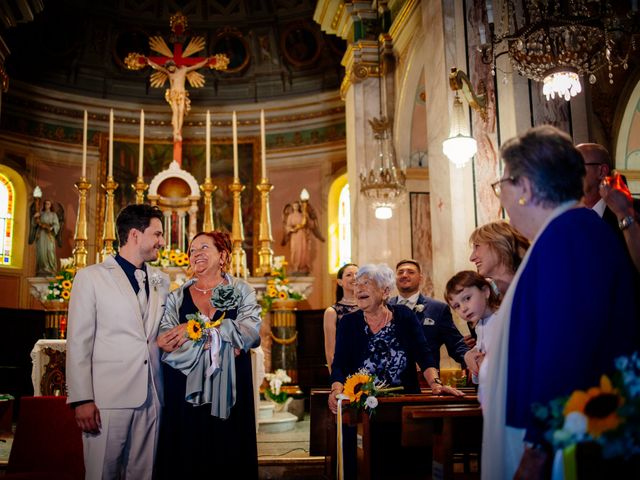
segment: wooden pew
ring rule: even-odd
[[[454,479],[454,452],[460,452],[466,454],[473,452],[477,454],[479,459],[482,436],[482,412],[479,404],[443,404],[439,405],[405,406],[402,411],[402,417],[403,433],[405,428],[421,424],[427,428],[422,431],[423,435],[431,432],[432,448],[432,479],[450,480]],[[468,459],[465,463],[465,478],[479,478],[480,473],[478,468],[475,475],[470,475]],[[414,435],[417,429],[413,429]]]
[[[453,471],[453,453],[461,450],[479,452],[481,433],[481,415],[475,390],[465,390],[466,397],[433,396],[429,391],[415,395],[400,395],[392,397],[381,397],[373,417],[345,408],[343,420],[346,425],[357,425],[359,438],[357,452],[358,458],[358,479],[407,478],[427,478],[432,468],[430,462],[433,448],[435,458],[444,466],[439,470],[445,475]],[[329,393],[327,389],[313,389],[311,407],[311,447],[314,455],[327,455],[326,476],[335,479],[336,419],[325,404]],[[470,416],[475,422],[470,427],[459,420],[469,420]],[[444,449],[438,450],[443,441],[449,442]],[[472,428],[474,432],[468,433],[467,428]]]

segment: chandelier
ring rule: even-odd
[[[487,15],[491,33],[491,41],[481,46],[483,61],[494,65],[493,72],[495,76],[495,58],[508,53],[513,68],[524,77],[543,83],[543,92],[548,100],[558,97],[568,100],[582,91],[580,77],[586,77],[591,84],[597,82],[596,73],[607,68],[609,82],[613,83],[613,68],[623,67],[626,71],[630,53],[636,49],[636,37],[640,23],[640,19],[636,7],[622,14],[611,6],[609,2],[596,0],[504,0],[500,24],[494,25],[491,2],[487,1]],[[484,32],[482,26],[480,35],[483,42]],[[494,35],[494,29],[502,30]]]
[[[406,192],[406,174],[404,166],[396,161],[391,124],[390,120],[383,112],[383,102],[386,98],[383,91],[383,77],[386,73],[381,57],[381,43],[379,34],[377,48],[377,59],[379,111],[380,116],[369,120],[376,144],[376,154],[371,163],[371,168],[363,169],[360,174],[360,192],[368,199],[375,211],[376,219],[388,219],[392,217],[395,206],[404,200]],[[377,0],[376,3],[376,23],[381,27],[380,17]],[[388,102],[384,101],[385,107]]]
[[[378,118],[374,118],[369,121],[373,131],[377,147],[377,153],[371,168],[360,173],[360,191],[370,202],[375,211],[376,219],[388,219],[392,217],[393,208],[400,202],[404,200],[406,176],[404,167],[397,165],[395,157],[390,124],[386,117],[382,116]]]
[[[462,71],[454,67],[449,74],[449,83],[450,87],[455,93],[451,118],[450,136],[442,143],[443,152],[457,168],[462,168],[470,161],[477,152],[477,143],[475,139],[469,135],[467,130],[463,105],[459,93],[461,92],[466,99],[470,107],[478,111],[483,120],[487,121],[487,98],[485,84],[481,81],[477,92],[472,85],[468,76]]]

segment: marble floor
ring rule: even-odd
[[[309,414],[307,414],[302,421],[297,422],[293,430],[287,432],[273,433],[258,432],[257,439],[260,479],[273,479],[278,478],[320,479],[324,478],[324,457],[313,457],[309,456],[310,428]],[[7,433],[0,435],[0,478],[7,464],[13,438],[13,434]]]
[[[307,414],[302,421],[296,422],[294,429],[290,431],[277,433],[265,433],[258,431],[257,440],[260,479],[274,479],[278,478],[301,479],[325,479],[325,457],[313,457],[309,455],[310,429],[309,415]]]

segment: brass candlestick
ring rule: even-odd
[[[269,183],[268,179],[263,178],[260,183],[255,187],[259,190],[261,197],[261,202],[260,221],[258,241],[260,246],[258,254],[259,256],[259,265],[255,270],[255,276],[265,276],[270,275],[273,265],[273,253],[272,246],[273,240],[271,228],[269,197],[270,192],[273,188],[273,185]]]
[[[79,201],[76,225],[74,236],[74,244],[73,253],[74,263],[77,269],[84,268],[87,264],[87,252],[86,243],[88,239],[87,230],[87,195],[88,191],[91,187],[91,184],[87,181],[86,177],[82,177],[75,185],[79,195]]]
[[[210,177],[206,177],[204,183],[199,187],[204,194],[204,215],[202,231],[209,232],[215,230],[215,227],[213,219],[213,204],[212,206],[213,198],[212,199],[213,193],[217,188],[212,182]]]
[[[234,182],[228,187],[233,195],[233,217],[231,237],[232,245],[231,274],[236,277],[246,277],[246,254],[242,246],[244,239],[244,234],[242,221],[241,200],[241,193],[245,188],[240,182],[238,178],[234,178]]]
[[[143,177],[137,177],[136,183],[131,185],[134,190],[135,190],[136,194],[136,204],[144,204],[144,192],[148,189],[149,185],[145,183]]]
[[[118,184],[114,180],[113,176],[108,176],[106,183],[101,187],[106,191],[105,216],[102,241],[103,241],[103,246],[99,256],[100,263],[101,262],[110,255],[115,253],[113,243],[116,239],[115,224],[114,199],[114,191],[118,188]]]

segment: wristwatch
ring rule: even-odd
[[[618,225],[621,231],[623,231],[631,226],[635,221],[635,220],[634,216],[630,215],[623,218],[623,219],[619,221]]]
[[[439,378],[435,378],[433,382],[434,386],[435,384],[440,385],[442,386],[443,385],[441,379]]]

